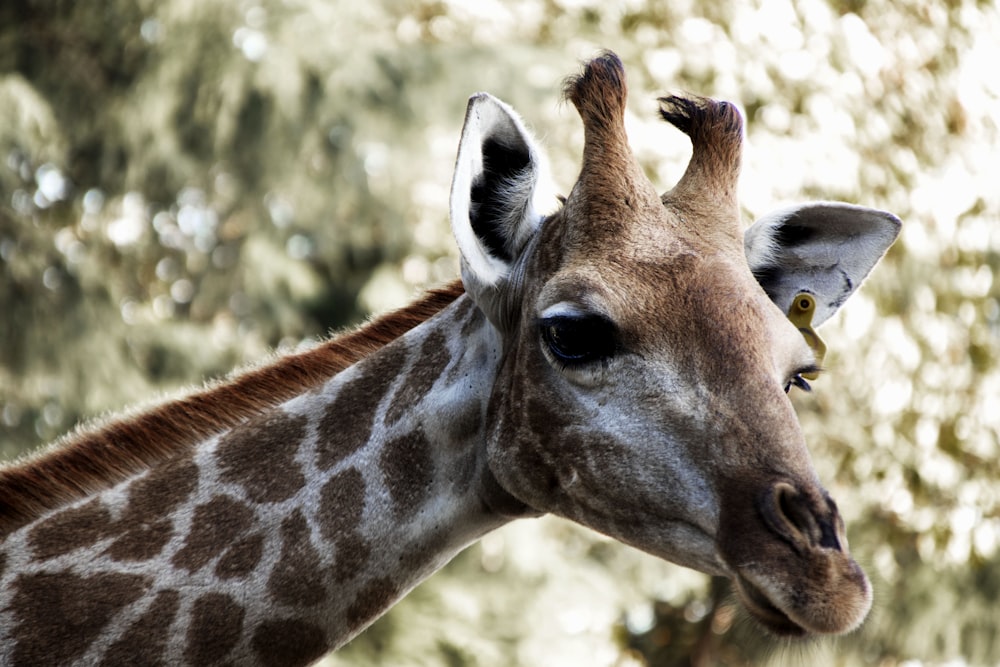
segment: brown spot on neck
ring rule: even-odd
[[[350,468],[331,477],[322,489],[317,518],[322,536],[335,545],[334,555],[335,559],[333,574],[336,581],[341,582],[356,576],[365,563],[370,553],[370,546],[361,536],[358,530],[364,510],[366,485],[362,474],[356,468]]]
[[[439,330],[428,335],[421,346],[419,357],[404,379],[402,384],[393,397],[385,416],[385,425],[392,426],[407,412],[414,409],[431,390],[448,365],[451,359],[445,334]]]
[[[334,540],[355,530],[360,523],[365,504],[366,484],[360,471],[354,467],[333,475],[322,488],[318,516],[322,533],[326,539]]]
[[[295,455],[305,439],[308,420],[303,416],[292,416],[279,412],[258,417],[235,429],[222,438],[216,454],[220,468],[222,481],[241,484],[248,498],[256,503],[280,502],[288,499],[305,485],[305,476],[295,459]]]
[[[395,601],[399,594],[399,585],[388,577],[379,577],[371,581],[359,590],[354,601],[347,611],[347,621],[351,630],[356,632],[366,626],[382,612],[390,607]]]
[[[297,509],[294,513],[283,520],[281,526],[282,547],[280,555],[268,580],[268,590],[276,601],[294,607],[304,607],[313,606],[325,600],[327,595],[319,556],[310,539],[310,528],[301,510]]]
[[[129,485],[129,502],[123,514],[115,525],[115,530],[124,533],[105,552],[117,561],[143,561],[157,556],[173,535],[173,513],[196,490],[198,483],[198,469],[191,460],[185,458],[153,471]]]
[[[338,539],[335,544],[335,560],[332,572],[334,580],[338,583],[343,583],[355,579],[367,564],[372,552],[371,546],[368,541],[363,538],[358,531],[354,530]]]
[[[189,457],[172,460],[169,465],[160,467],[131,483],[128,488],[129,502],[121,520],[126,523],[135,523],[170,514],[188,499],[198,486],[199,470]]]
[[[239,540],[225,552],[216,565],[215,574],[221,579],[243,578],[247,576],[256,568],[263,554],[264,539],[263,535],[255,534]]]
[[[199,570],[225,550],[252,527],[255,516],[254,512],[244,504],[230,497],[219,495],[195,508],[190,528],[183,548],[176,552],[172,559],[172,564],[176,567],[193,573]]]
[[[15,591],[9,606],[16,620],[10,634],[14,644],[11,654],[11,664],[26,666],[68,664],[81,658],[101,632],[117,613],[140,598],[149,584],[148,579],[137,575],[109,573],[83,577],[63,572],[20,576],[13,584]]]
[[[421,508],[430,495],[434,477],[434,462],[431,450],[431,443],[420,429],[412,433],[406,434],[386,444],[379,459],[388,492],[393,501],[393,509],[397,518],[405,519],[410,517]]]
[[[267,667],[292,667],[311,664],[327,651],[328,647],[323,629],[307,621],[292,619],[265,620],[254,630],[251,644],[261,664]]]
[[[210,592],[203,595],[194,601],[188,626],[184,656],[186,661],[192,665],[216,665],[226,657],[242,636],[243,622],[246,610],[227,594]]]
[[[105,553],[118,562],[130,561],[144,561],[155,557],[160,554],[173,535],[173,521],[169,518],[161,518],[148,523],[142,522],[132,526],[107,549]]]
[[[180,460],[155,471],[133,482],[128,488],[129,502],[118,521],[112,521],[110,512],[99,499],[54,514],[32,528],[28,537],[36,558],[44,560],[67,553],[79,548],[88,547],[107,537],[118,537],[105,553],[118,560],[144,560],[158,554],[172,534],[172,522],[168,516],[193,492],[197,484],[197,469],[189,460]]]
[[[362,364],[360,375],[342,386],[321,420],[318,427],[317,466],[322,470],[329,470],[369,442],[379,406],[387,390],[399,375],[405,365],[407,357],[407,347],[398,342]]]
[[[79,507],[70,508],[51,517],[33,527],[28,536],[28,544],[33,549],[35,559],[44,560],[68,553],[76,549],[92,545],[113,533],[111,514],[100,500],[95,499]]]

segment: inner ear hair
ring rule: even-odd
[[[515,250],[510,242],[516,235],[518,224],[529,212],[535,178],[533,173],[529,147],[515,137],[513,141],[504,141],[499,133],[485,139],[482,145],[483,168],[472,184],[470,196],[470,220],[475,233],[490,254],[506,262],[512,262]]]

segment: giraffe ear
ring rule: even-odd
[[[789,313],[795,295],[804,292],[815,296],[816,308],[812,323],[816,327],[833,315],[861,283],[898,235],[901,221],[891,213],[839,202],[813,202],[776,210],[756,221],[744,234],[744,246],[750,268],[765,291],[784,313]]]
[[[452,186],[450,208],[452,228],[461,253],[463,280],[468,291],[476,294],[503,281],[528,241],[536,232],[542,219],[535,206],[536,189],[545,167],[545,157],[517,114],[506,104],[486,93],[479,93],[470,98],[463,128]]]

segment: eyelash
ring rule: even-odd
[[[787,382],[784,388],[786,394],[790,392],[792,386],[794,386],[805,392],[811,392],[811,385],[798,373]]]
[[[787,395],[793,386],[805,392],[811,392],[812,389],[810,383],[805,379],[804,375],[814,375],[819,373],[823,370],[819,367],[814,365],[801,369],[793,375],[789,381],[785,385],[784,390]]]

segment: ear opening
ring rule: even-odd
[[[475,291],[470,283],[492,286],[503,280],[540,223],[542,217],[535,208],[536,192],[545,164],[544,156],[518,116],[509,106],[484,92],[470,98],[458,154],[451,195],[451,223],[462,257],[464,278],[470,291]]]
[[[507,263],[511,263],[521,241],[517,237],[518,228],[529,212],[534,176],[529,146],[516,140],[512,142],[501,133],[483,138],[482,147],[482,172],[472,180],[470,198],[470,221],[474,232],[489,254]]]
[[[796,294],[814,294],[816,303],[812,325],[817,326],[831,317],[856,290],[898,235],[901,222],[895,215],[884,211],[838,202],[812,202],[776,210],[756,221],[744,234],[744,248],[750,268],[765,291],[782,311],[788,313]]]

